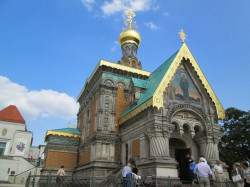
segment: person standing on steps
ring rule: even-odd
[[[206,159],[202,157],[199,159],[199,163],[195,166],[194,173],[197,174],[197,175],[199,179],[199,186],[202,187],[210,187],[209,175],[212,175],[212,172],[208,164],[204,163],[206,162]]]
[[[222,184],[226,182],[226,178],[224,174],[224,171],[223,170],[226,165],[225,163],[219,160],[217,160],[215,165],[214,166],[213,170],[214,174],[217,184],[218,187],[222,187],[224,185]]]
[[[60,187],[61,183],[62,185],[64,181],[64,176],[66,176],[66,172],[64,170],[64,166],[60,166],[62,167],[58,170],[57,175],[56,181],[57,185],[57,187]]]
[[[130,160],[127,165],[127,166],[124,167],[122,171],[123,183],[123,187],[131,187],[132,185],[132,170],[134,167],[136,165],[134,160],[130,159]]]

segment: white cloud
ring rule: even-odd
[[[115,52],[117,48],[117,46],[113,46],[111,49],[112,52]]]
[[[165,16],[169,16],[169,12],[164,12],[163,15]]]
[[[0,76],[0,110],[10,105],[16,105],[23,116],[25,120],[34,120],[38,117],[57,117],[68,120],[76,118],[76,115],[78,111],[79,106],[75,99],[71,97],[64,93],[60,93],[56,91],[50,90],[42,90],[38,91],[34,90],[28,90],[26,87],[10,81],[7,77]]]
[[[111,49],[112,53],[113,51],[114,53],[119,45],[118,41],[114,41],[114,45]]]
[[[152,2],[150,1],[152,0],[112,0],[111,2],[106,0],[101,8],[104,14],[106,15],[110,15],[115,13],[118,12],[124,11],[129,9],[130,8],[134,10],[132,11],[142,11],[149,10]]]
[[[146,22],[145,25],[150,28],[150,29],[155,30],[159,29],[159,26],[156,25],[152,22]]]
[[[93,10],[92,9],[92,5],[94,4],[94,0],[81,0],[83,4],[88,10],[89,11]]]
[[[154,12],[155,11],[156,11],[161,7],[158,5],[152,8]]]

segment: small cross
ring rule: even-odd
[[[134,16],[135,17],[136,16],[135,13],[133,13],[132,9],[127,10],[129,11],[125,11],[125,13],[127,16],[127,20],[129,23],[129,28],[131,28],[131,24]]]
[[[180,33],[179,31],[179,36],[182,40],[182,43],[185,43],[186,35],[183,31],[183,29],[181,29]]]
[[[136,16],[135,13],[133,13],[132,9],[127,10],[129,11],[125,11],[125,14],[128,15],[128,19],[130,20],[134,19],[132,18]]]

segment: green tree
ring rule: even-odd
[[[221,125],[222,137],[219,143],[219,147],[220,159],[227,163],[227,165],[229,165],[231,171],[233,163],[238,162],[245,161],[250,159],[250,149],[249,145],[250,139],[250,111],[246,112],[235,108],[229,108],[225,110],[226,114],[226,118],[225,121],[220,121]]]

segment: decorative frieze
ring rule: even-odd
[[[189,104],[177,104],[179,105],[175,105],[171,107],[167,113],[167,120],[170,124],[171,122],[171,118],[176,111],[177,113],[177,111],[182,109],[191,110],[195,112],[201,116],[206,123],[209,123],[209,120],[203,111],[203,109],[201,108],[199,108]]]
[[[107,73],[103,73],[102,76],[102,78],[109,79],[110,79],[116,83],[115,85],[119,82],[123,82],[126,86],[126,87],[130,84],[130,80],[131,79],[120,76],[118,76],[111,74]]]
[[[56,144],[66,145],[77,146],[79,145],[79,140],[77,139],[67,139],[69,138],[65,139],[55,137],[51,137],[49,140],[49,143]]]
[[[69,152],[76,153],[78,148],[77,146],[64,145],[48,144],[46,147],[46,148],[45,152],[52,151],[65,152]]]
[[[204,113],[202,108],[199,108],[189,104],[177,104],[179,105],[175,105],[171,107],[167,113],[167,117],[166,115],[167,121],[169,123],[171,123],[172,116],[178,111],[181,110],[190,110],[196,113],[204,120],[206,128],[206,132],[209,133],[212,129],[210,122],[205,113]]]
[[[119,141],[119,136],[115,134],[109,133],[109,134],[98,132],[99,133],[95,133],[91,138],[87,139],[86,140],[80,147],[82,148],[80,149],[85,149],[85,147],[88,147],[94,143],[103,143],[114,144]]]

